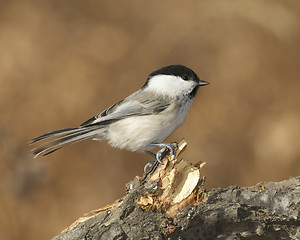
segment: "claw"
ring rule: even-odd
[[[176,157],[177,153],[176,151],[178,148],[178,144],[176,143],[153,143],[149,145],[151,146],[158,147],[162,148],[155,154],[150,151],[144,151],[147,153],[152,156],[157,160],[146,164],[144,168],[144,172],[146,173],[147,168],[153,166],[155,162],[159,162],[157,163],[162,164],[164,163],[162,161],[164,157],[166,157],[166,152],[167,148],[169,150],[169,154],[168,157],[171,158],[171,157],[173,158],[172,160]]]
[[[150,161],[152,162],[148,162],[144,167],[144,173],[146,174],[148,172],[146,171],[148,167],[151,168],[154,164],[156,161]]]
[[[176,143],[169,143],[171,144],[163,143],[152,143],[151,146],[160,147],[161,149],[157,152],[156,157],[155,157],[157,161],[161,164],[163,164],[162,161],[163,156],[162,158],[164,152],[168,149],[170,153],[168,157],[172,157],[175,158],[177,153],[176,152],[177,148],[178,150],[178,144]]]
[[[166,147],[165,147],[161,149],[156,153],[156,160],[161,164],[163,164],[162,159],[163,159],[162,154],[166,151]]]
[[[179,144],[175,142],[170,144],[172,145],[174,149],[178,150],[179,146],[177,145]]]
[[[165,148],[169,149],[170,154],[168,156],[169,158],[173,157],[173,159],[175,158],[177,154],[176,149],[178,149],[178,144],[176,143],[172,143],[170,144],[166,144],[164,149],[167,149]]]
[[[177,153],[175,149],[178,149],[178,144],[176,143],[172,143],[169,145],[170,155],[169,157],[173,157],[172,156],[175,158]]]

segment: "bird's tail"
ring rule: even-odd
[[[47,133],[30,141],[30,144],[40,143],[39,145],[31,150],[33,153],[35,158],[41,155],[45,156],[54,152],[65,146],[73,144],[89,138],[95,137],[97,134],[97,139],[101,134],[103,132],[103,128],[99,128],[99,126],[95,125],[89,125],[77,128],[71,128],[63,129]]]

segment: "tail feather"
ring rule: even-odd
[[[58,147],[50,151],[48,151],[41,156],[46,156],[60,149],[65,146],[71,145],[73,144],[87,139],[91,137],[87,137],[85,138],[79,139],[79,140],[67,143],[64,145],[60,147]],[[36,157],[39,155],[35,156]]]
[[[67,129],[62,129],[50,132],[38,137],[31,140],[30,143],[31,144],[32,144],[39,141],[47,138],[52,137],[63,134],[72,133],[70,132],[78,131],[78,128],[65,128]]]
[[[52,145],[54,141],[56,141],[68,137],[77,136],[78,134],[79,133],[84,134],[87,129],[88,128],[75,128],[71,130],[73,131],[69,131],[69,129],[63,129],[56,131],[48,133],[37,138],[35,138],[39,140],[33,141],[36,139],[31,140],[29,144],[33,144],[39,141],[41,141],[43,142],[37,146],[38,147],[32,149],[33,152],[35,150],[42,146],[48,145]],[[43,139],[45,141],[42,141]],[[60,133],[57,132],[59,131]],[[47,139],[48,141],[45,140]],[[39,138],[41,139],[38,139]]]
[[[33,144],[43,140],[49,140],[45,142],[32,149],[35,158],[41,155],[45,156],[54,152],[58,150],[64,146],[70,145],[87,139],[95,136],[96,135],[98,136],[101,132],[101,128],[98,127],[100,126],[90,126],[86,127],[72,128],[58,130],[56,131],[45,134],[30,141],[31,144]]]

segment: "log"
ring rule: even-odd
[[[204,188],[205,177],[201,176],[201,169],[206,164],[201,162],[195,165],[178,157],[187,145],[183,139],[178,145],[177,156],[174,160],[166,155],[162,164],[155,164],[149,172],[142,177],[137,177],[126,185],[127,192],[126,196],[105,207],[93,211],[80,218],[58,235],[51,240],[80,240],[84,239],[93,240],[103,239],[107,240],[136,239],[271,239],[300,239],[299,215],[300,209],[300,177],[296,177],[280,182],[269,182],[261,183],[251,187],[241,187],[233,186],[226,188],[213,189],[208,192]]]

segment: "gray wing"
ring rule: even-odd
[[[172,103],[172,99],[164,97],[158,97],[150,93],[140,90],[121,101],[113,105],[94,117],[85,122],[78,128],[64,129],[48,133],[41,136],[32,140],[31,143],[35,143],[45,139],[45,142],[41,144],[32,150],[36,157],[42,154],[44,156],[54,152],[64,146],[78,142],[93,137],[97,134],[99,134],[99,125],[105,125],[110,123],[124,118],[130,116],[138,116],[143,115],[156,114],[164,111],[169,108]]]
[[[142,90],[139,90],[126,98],[115,104],[80,125],[85,126],[98,123],[107,123],[119,120],[129,116],[137,116],[153,114],[157,114],[165,110],[170,106],[172,102],[170,98],[163,96],[156,96],[152,93],[149,93]]]

